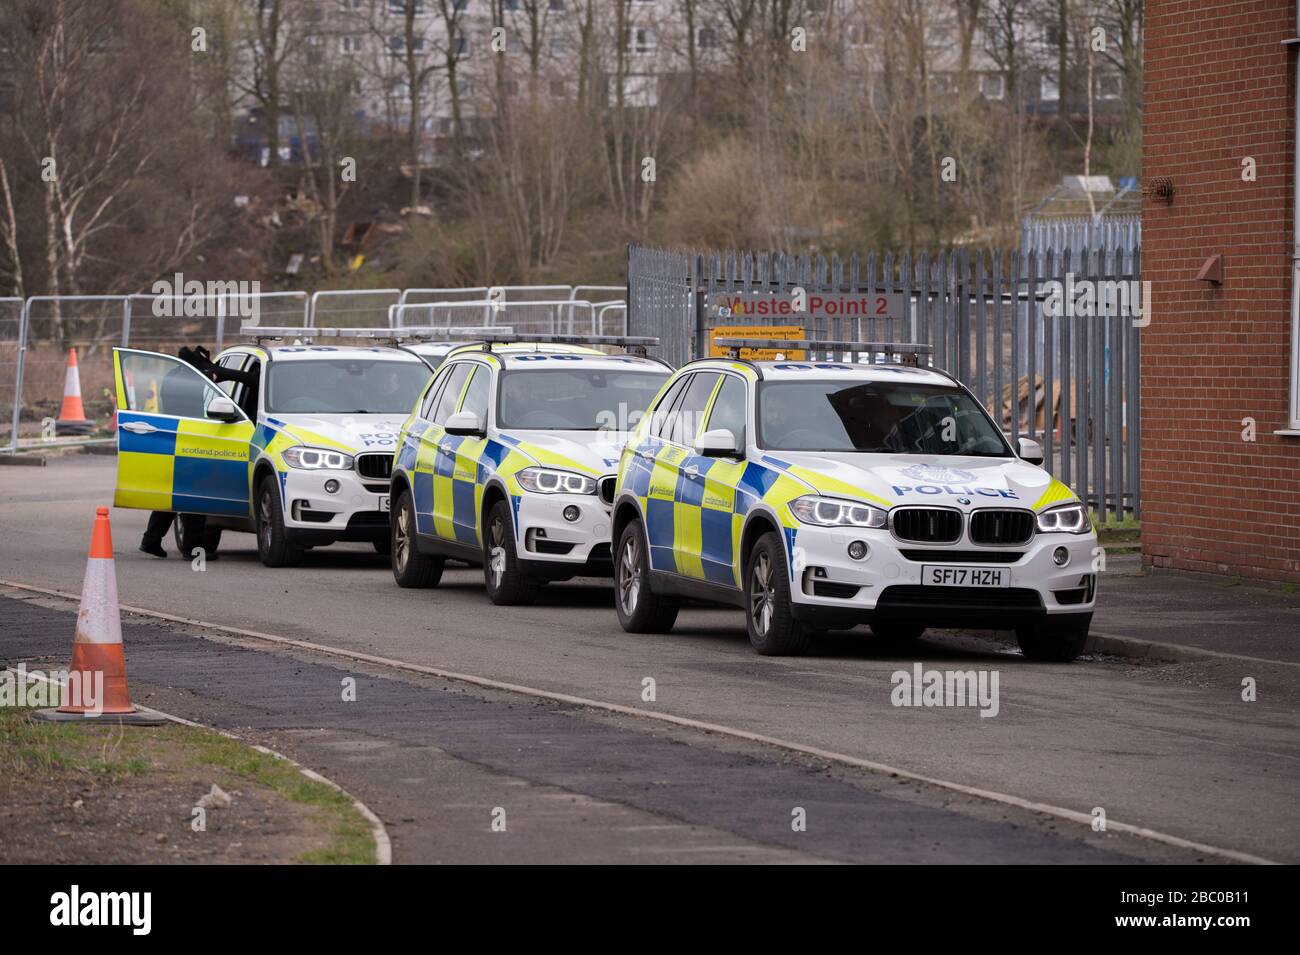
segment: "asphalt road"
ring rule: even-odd
[[[125,604],[487,678],[717,724],[1086,814],[1101,806],[1109,818],[1201,843],[1280,861],[1299,862],[1300,726],[1296,669],[1232,663],[1141,665],[1114,658],[1087,658],[1070,665],[1030,664],[1003,643],[977,634],[934,634],[905,656],[878,646],[865,630],[825,641],[803,658],[760,658],[750,650],[738,612],[689,607],[669,636],[627,635],[616,623],[609,585],[587,580],[549,586],[535,608],[497,608],[485,599],[478,569],[450,568],[438,590],[404,591],[394,586],[385,560],[364,547],[348,545],[312,552],[300,568],[269,571],[257,562],[251,535],[227,535],[220,558],[198,573],[181,559],[156,560],[135,551],[146,514],[113,511],[119,591]],[[0,579],[65,591],[79,591],[94,506],[111,502],[115,458],[73,455],[36,468],[0,467]],[[986,719],[974,708],[893,707],[891,674],[917,662],[932,670],[997,670],[1000,684],[999,713]],[[700,757],[726,744],[653,726],[686,745],[680,762],[706,786],[712,766],[722,774],[728,761]],[[916,800],[975,820],[982,810],[950,792],[919,787]],[[543,780],[561,790],[591,793],[592,776],[570,759]],[[982,831],[974,835],[989,862],[1022,857],[1010,835]],[[1134,838],[1114,847],[1126,855],[1161,861],[1196,857]],[[1014,828],[1081,829],[1064,836],[1092,852],[1086,825],[1016,818]],[[0,649],[6,657],[23,653],[24,636],[0,608]],[[646,720],[588,715],[612,733],[647,733]],[[642,808],[669,817],[692,819],[692,811],[669,802]],[[1249,675],[1259,683],[1259,701],[1242,702],[1240,681]],[[475,762],[472,739],[461,738],[453,749],[459,758]],[[753,757],[778,765],[786,758],[767,748]],[[656,700],[642,700],[643,679],[655,680]],[[618,805],[633,802],[613,789],[598,795]],[[1123,618],[1106,620],[1107,631],[1122,632]],[[535,779],[541,767],[530,766],[520,776]]]

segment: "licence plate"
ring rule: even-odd
[[[971,587],[993,588],[1010,586],[1010,574],[1007,568],[967,566],[924,565],[922,569],[922,584],[929,586]]]
[[[378,498],[378,509],[383,512],[388,512],[390,509],[390,496],[382,496]]]

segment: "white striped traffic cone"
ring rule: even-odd
[[[104,719],[114,722],[155,725],[163,721],[156,716],[138,711],[131,703],[128,690],[108,507],[98,507],[95,519],[75,632],[73,653],[63,704],[56,710],[38,710],[35,715],[47,720]]]

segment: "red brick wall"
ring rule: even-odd
[[[1295,34],[1295,0],[1146,0],[1143,182],[1169,176],[1176,190],[1172,205],[1148,197],[1143,206],[1142,278],[1152,281],[1152,323],[1141,332],[1143,556],[1146,564],[1300,582],[1300,438],[1271,434],[1288,425],[1294,51],[1281,43]],[[1203,261],[1215,252],[1223,255],[1224,281],[1218,288],[1195,280]],[[1242,158],[1250,156],[1257,162],[1257,182],[1242,182]],[[1242,441],[1245,417],[1256,419],[1257,441]]]

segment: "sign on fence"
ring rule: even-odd
[[[898,292],[843,292],[796,289],[789,290],[747,290],[716,292],[709,295],[707,307],[718,320],[799,318],[822,319],[903,319],[907,314],[907,298]]]
[[[752,338],[776,340],[802,339],[805,335],[805,326],[738,326],[715,326],[709,330],[709,357],[728,357],[730,353],[727,347],[714,344],[715,338]],[[792,360],[802,360],[807,356],[803,350],[795,350],[779,352],[775,349],[741,348],[740,353],[741,358],[753,361],[775,360],[779,357]]]

